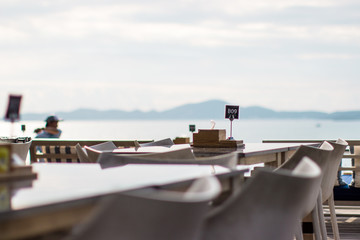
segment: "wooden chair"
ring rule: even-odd
[[[87,240],[94,240],[103,239],[110,240],[114,239],[141,240],[145,239],[150,240],[198,240],[201,233],[203,220],[209,207],[209,202],[215,198],[220,192],[220,186],[218,180],[214,177],[206,177],[196,180],[186,192],[173,192],[165,190],[154,190],[150,192],[126,194],[117,194],[104,199],[100,204],[96,211],[92,214],[86,222],[74,229],[74,233],[68,239]]]
[[[320,167],[321,171],[322,169],[321,182],[325,172],[327,171],[330,159],[330,156],[334,148],[327,142],[323,142],[320,148],[308,146],[303,145],[298,148],[291,158],[274,171],[282,170],[280,169],[294,170],[297,166],[303,157],[307,156],[315,162]],[[319,220],[317,200],[321,193],[319,187],[318,191],[314,192],[311,196],[311,200],[309,200],[309,203],[304,210],[302,217],[303,218],[310,214],[313,220],[312,222],[313,226],[314,232],[316,239],[321,239],[321,226]],[[301,224],[301,220],[298,226],[298,230],[296,233],[296,239],[298,240],[303,239]]]
[[[203,235],[201,239],[208,240],[235,240],[239,239],[252,240],[266,239],[287,240],[292,239],[309,200],[314,193],[319,191],[321,180],[321,170],[313,161],[305,157],[299,164],[300,168],[290,171],[281,169],[276,171],[271,169],[261,168],[254,172],[253,176],[246,181],[241,191],[231,197],[224,203],[206,219]]]

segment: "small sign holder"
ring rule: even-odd
[[[197,127],[193,124],[190,124],[189,127],[189,131],[193,133],[194,131],[195,133],[196,128]]]
[[[22,95],[14,95],[10,94],[9,97],[8,104],[5,116],[5,120],[9,120],[11,123],[11,132],[10,136],[14,136],[14,122],[19,120],[20,118],[20,105],[21,103]]]
[[[196,125],[194,124],[189,124],[189,130],[193,135],[196,130]],[[190,139],[189,141],[191,141]]]
[[[225,118],[230,120],[230,138],[229,136],[228,140],[234,140],[233,136],[232,135],[232,123],[234,119],[239,119],[239,106],[237,105],[226,105],[225,108]]]
[[[24,136],[26,129],[26,125],[24,124],[21,125],[21,130],[23,133]]]

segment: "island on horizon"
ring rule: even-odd
[[[224,119],[225,105],[230,103],[220,100],[210,100],[205,102],[186,104],[164,111],[150,111],[146,112],[137,110],[133,111],[113,110],[80,109],[67,112],[56,112],[56,114],[67,120],[118,120],[141,119],[147,120],[176,119]],[[259,106],[241,107],[240,105],[240,119],[294,119],[343,120],[360,120],[360,111],[347,111],[328,113],[317,111],[275,111],[271,109]],[[43,120],[52,113],[26,113],[21,115],[21,120]]]

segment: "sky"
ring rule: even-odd
[[[3,103],[0,107],[5,112],[9,93],[23,95],[21,113],[36,113],[68,111],[84,108],[103,110],[113,109],[150,111],[154,110],[161,111],[185,104],[217,99],[244,107],[261,106],[280,111],[285,110],[306,111],[310,110],[326,112],[360,110],[360,1],[356,0],[181,0],[133,0],[129,1],[115,0],[0,0],[0,97]]]

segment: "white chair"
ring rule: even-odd
[[[195,159],[195,157],[190,147],[186,148],[182,148],[169,151],[162,152],[146,153],[133,153],[129,154],[119,153],[111,153],[114,151],[110,150],[103,150],[103,151],[95,149],[94,148],[85,146],[86,147],[84,147],[88,155],[91,162],[99,162],[100,160],[100,155],[105,154],[109,154],[105,156],[110,156],[110,154],[114,154],[114,156],[116,155],[130,158],[145,159],[157,159],[165,161],[165,160],[176,159]],[[146,148],[148,147],[144,147],[142,148]]]
[[[209,207],[209,202],[219,195],[221,188],[218,180],[214,177],[205,177],[197,180],[193,183],[189,190],[183,193],[160,190],[147,191],[138,193],[126,194],[117,194],[104,199],[96,210],[88,220],[76,228],[69,239],[86,240],[95,240],[102,239],[111,240],[115,239],[136,240],[198,240],[200,236],[204,217]]]
[[[263,168],[256,170],[252,176],[245,183],[242,190],[238,193],[232,196],[207,218],[201,239],[208,240],[235,240],[239,239],[246,240],[257,240],[266,239],[287,240],[292,239],[297,228],[299,222],[311,196],[320,189],[321,177],[321,170],[313,161],[305,157],[299,164],[299,169],[295,168],[295,171],[281,170],[274,171],[269,169]]]
[[[88,156],[85,149],[78,143],[75,146],[75,147],[78,158],[81,164],[82,163],[87,163],[89,162],[88,157]]]
[[[291,158],[280,166],[276,171],[280,169],[285,169],[293,171],[298,165],[302,158],[306,156],[310,158],[319,166],[322,171],[321,180],[322,180],[325,171],[327,171],[331,155],[334,148],[326,141],[322,143],[321,148],[303,145],[298,148]],[[319,220],[317,200],[321,194],[321,190],[319,187],[318,191],[314,192],[311,196],[308,203],[309,203],[304,210],[302,217],[303,218],[310,214],[313,220],[313,227],[316,240],[321,238],[321,226]],[[301,222],[300,220],[296,234],[296,239],[298,240],[303,239]]]
[[[135,142],[135,147],[139,147],[156,146],[170,146],[174,145],[174,142],[169,138],[165,138],[167,139],[163,139],[147,143],[144,143],[140,144],[137,140],[133,141]]]
[[[229,153],[215,156],[198,158],[194,158],[194,156],[189,154],[190,158],[186,155],[187,156],[174,155],[176,154],[171,155],[167,154],[164,157],[164,153],[160,154],[117,154],[105,152],[99,156],[98,161],[102,168],[107,168],[125,165],[128,164],[186,164],[209,165],[216,165],[225,167],[234,170],[238,162],[238,152],[233,152]]]
[[[318,200],[318,213],[321,226],[322,239],[327,239],[327,232],[324,217],[323,207],[323,203],[327,201],[329,206],[332,228],[335,240],[339,240],[340,236],[337,221],[335,209],[335,205],[333,193],[333,190],[337,177],[338,168],[342,159],[343,155],[348,144],[344,139],[338,139],[335,143],[331,142],[330,143],[334,149],[330,155],[328,167],[326,171],[324,171],[324,175],[322,180],[321,189],[321,194]],[[319,147],[322,148],[323,146]]]
[[[80,163],[95,163],[97,159],[97,156],[103,151],[111,151],[117,148],[115,144],[113,142],[109,141],[110,142],[106,142],[98,144],[88,147],[89,146],[84,146],[84,149],[80,144],[76,144],[75,148],[79,159],[80,161]],[[89,156],[89,151],[88,153],[87,148],[98,152],[100,152],[96,155],[91,152]]]
[[[27,156],[29,151],[30,146],[32,142],[33,141],[28,141],[30,142],[20,143],[11,143],[12,152],[16,154],[24,161],[26,161]]]

